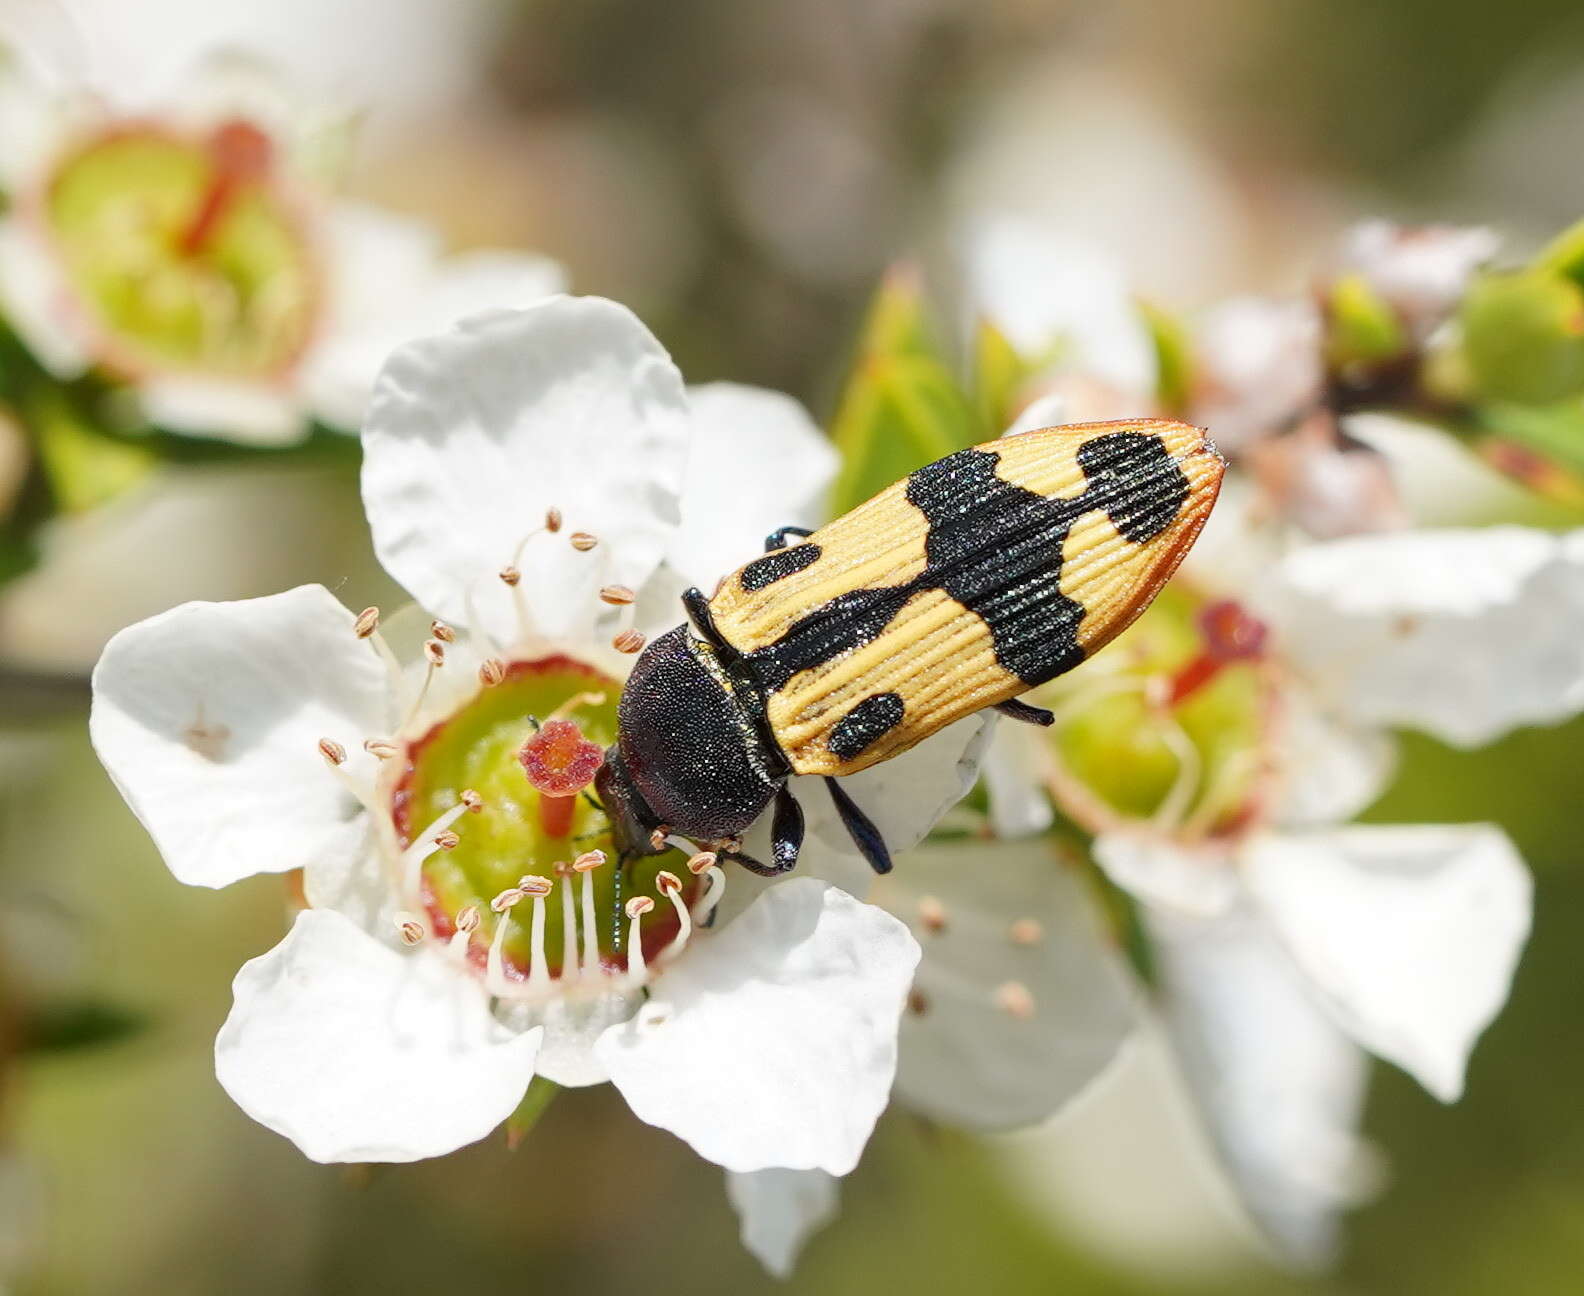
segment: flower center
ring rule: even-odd
[[[1051,732],[1059,767],[1057,794],[1069,811],[1096,829],[1117,818],[1153,821],[1160,829],[1189,836],[1214,836],[1235,832],[1255,814],[1275,693],[1264,660],[1266,628],[1231,601],[1206,602],[1180,579],[1171,585],[1106,656],[1051,685],[1044,696],[1058,716]]]
[[[391,811],[403,847],[429,835],[443,845],[422,863],[419,896],[435,936],[451,937],[461,928],[474,962],[507,979],[541,985],[587,972],[632,973],[651,963],[685,930],[687,906],[703,889],[680,851],[619,863],[607,818],[587,789],[615,732],[619,684],[585,664],[560,656],[512,663],[459,710],[407,745],[405,768],[395,784]],[[629,942],[632,931],[642,934],[637,958]],[[464,804],[475,813],[457,815]]]
[[[144,124],[119,126],[87,142],[60,163],[46,189],[42,215],[76,295],[110,345],[110,363],[130,371],[177,370],[248,379],[277,376],[294,362],[308,342],[319,304],[319,272],[306,231],[279,189],[269,137],[246,121],[231,120],[199,139]]]

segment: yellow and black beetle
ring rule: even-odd
[[[765,553],[728,576],[711,599],[692,588],[682,598],[691,621],[655,639],[638,658],[620,701],[618,735],[596,783],[624,858],[661,849],[665,835],[730,844],[774,801],[770,864],[725,845],[721,854],[767,874],[794,867],[803,838],[803,812],[786,787],[791,774],[824,775],[836,807],[859,849],[879,872],[890,868],[882,836],[837,780],[904,751],[961,717],[990,706],[1020,720],[1049,725],[1052,714],[1013,699],[1079,664],[1133,621],[1175,570],[1203,526],[1219,489],[1225,465],[1202,429],[1169,420],[1143,419],[1039,429],[963,450],[926,466],[813,533],[789,527],[770,535]]]

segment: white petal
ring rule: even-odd
[[[1063,232],[1005,218],[988,223],[969,243],[965,264],[973,310],[993,323],[1020,352],[1035,360],[1057,350],[1060,366],[1101,380],[1129,392],[1148,393],[1154,389],[1156,364],[1152,339],[1133,302],[1123,270],[1103,249]]]
[[[799,402],[777,391],[721,382],[689,388],[694,433],[681,521],[669,558],[694,583],[709,592],[717,580],[763,552],[765,536],[784,525],[816,526],[824,517],[823,498],[839,466],[835,449]]]
[[[729,1170],[820,1169],[839,1176],[853,1169],[889,1094],[895,1072],[897,1024],[920,951],[897,919],[811,877],[779,882],[718,934],[705,935],[653,984],[651,998],[631,1021],[605,1033],[595,1050],[639,1118],[682,1137],[701,1155]]]
[[[526,1008],[519,1013],[508,1006],[502,1016],[518,1030],[542,1024],[544,1035],[535,1066],[536,1073],[562,1087],[584,1087],[605,1082],[611,1078],[604,1064],[595,1051],[596,1042],[606,1030],[629,1019],[643,1000],[640,994],[608,993],[590,1000],[570,1002],[555,998],[542,1008]]]
[[[774,1168],[747,1173],[726,1173],[726,1194],[740,1221],[740,1235],[743,1246],[776,1278],[789,1280],[806,1239],[834,1218],[839,1208],[839,1180],[824,1171]]]
[[[1384,299],[1402,313],[1419,338],[1426,336],[1457,307],[1475,270],[1496,255],[1501,243],[1500,235],[1485,227],[1427,226],[1401,226],[1381,219],[1357,223],[1344,235],[1339,268],[1361,273]]]
[[[1306,299],[1283,300],[1249,296],[1230,299],[1207,314],[1197,331],[1198,389],[1195,394],[1194,421],[1204,423],[1224,449],[1242,450],[1260,437],[1276,431],[1315,402],[1321,385],[1320,342],[1323,325],[1316,307]]]
[[[362,811],[316,748],[322,737],[346,747],[348,775],[363,778],[373,765],[361,742],[387,730],[385,675],[371,649],[353,636],[353,616],[321,586],[304,586],[278,595],[233,603],[188,603],[122,631],[110,641],[94,672],[90,735],[105,766],[180,881],[218,887],[256,873],[277,873],[309,865],[323,856],[355,853],[362,847]]]
[[[1208,918],[1225,912],[1238,895],[1239,885],[1235,865],[1227,849],[1209,845],[1194,847],[1141,830],[1104,831],[1093,840],[1092,855],[1111,881],[1139,899],[1171,911]]]
[[[539,1031],[513,1035],[494,1020],[477,977],[432,949],[402,952],[381,945],[336,912],[311,910],[300,913],[287,937],[271,951],[245,964],[233,982],[234,1006],[216,1040],[216,1071],[221,1084],[250,1117],[290,1139],[305,1155],[318,1162],[411,1161],[444,1154],[484,1137],[513,1111],[533,1076]]]
[[[69,379],[80,375],[92,362],[86,322],[77,317],[78,310],[56,262],[45,245],[17,220],[0,221],[0,302],[7,321],[37,361],[55,377]]]
[[[1296,971],[1264,923],[1242,908],[1217,919],[1206,921],[1147,912],[1159,972],[1163,1013],[1190,1089],[1241,1198],[1256,1222],[1297,1261],[1314,1264],[1326,1261],[1334,1250],[1337,1212],[1360,1195],[1365,1156],[1356,1134],[1366,1078],[1365,1058],[1314,1003]]]
[[[1047,392],[1036,397],[1019,412],[1011,424],[1003,433],[1003,437],[1011,437],[1030,431],[1056,426],[1071,421],[1068,416],[1069,401],[1065,395],[1057,392]]]
[[[340,204],[331,224],[336,262],[333,289],[334,317],[310,359],[305,381],[316,411],[327,423],[353,431],[361,426],[377,375],[387,358],[403,343],[447,329],[462,318],[489,309],[523,307],[565,289],[565,271],[549,258],[513,252],[482,250],[442,259],[437,236],[427,226],[358,204]]]
[[[1363,536],[1308,546],[1287,557],[1261,610],[1280,628],[1283,652],[1307,671],[1334,702],[1362,721],[1420,727],[1448,742],[1472,746],[1492,740],[1516,725],[1560,721],[1578,708],[1584,663],[1584,564],[1568,553],[1563,538],[1518,526]]]
[[[1129,977],[1102,931],[1090,896],[1078,877],[1042,842],[1017,845],[977,843],[921,849],[875,887],[872,898],[908,923],[924,953],[913,986],[920,1000],[902,1021],[896,1095],[911,1108],[955,1127],[1009,1129],[1039,1122],[1065,1107],[1111,1064],[1136,1025],[1136,1005]],[[944,925],[934,931],[924,921],[921,903],[944,913]]]
[[[954,723],[903,754],[842,779],[842,786],[877,827],[894,856],[918,844],[948,810],[955,806],[973,785],[996,726],[996,714],[985,711]],[[816,868],[819,849],[850,857],[857,853],[822,778],[807,776],[793,778],[790,786],[804,809],[810,842],[810,861]]]
[[[1274,746],[1278,781],[1271,813],[1276,822],[1289,826],[1325,825],[1349,820],[1375,800],[1385,788],[1395,767],[1396,747],[1390,735],[1378,728],[1360,724],[1329,708],[1296,680],[1281,694],[1280,735]]]
[[[989,802],[991,825],[998,838],[1014,838],[1036,835],[1045,831],[1054,822],[1054,813],[1045,778],[1049,762],[1046,734],[1037,727],[1020,723],[996,725],[982,765]]]
[[[521,593],[539,631],[554,636],[587,614],[568,592],[581,589],[589,603],[598,584],[619,583],[638,589],[657,567],[676,525],[691,428],[681,377],[662,348],[629,310],[603,299],[556,297],[526,309],[470,317],[448,333],[403,345],[382,371],[364,433],[363,494],[377,552],[389,572],[424,606],[457,625],[473,625],[469,595],[474,595],[483,627],[505,641],[518,635],[512,598],[495,574],[514,559],[522,572]],[[520,545],[552,505],[561,509],[566,531]],[[571,551],[566,534],[591,531],[601,542],[590,554]]]
[[[1514,968],[1530,927],[1531,881],[1512,844],[1502,831],[1490,825],[1351,827],[1330,832],[1259,837],[1246,853],[1247,883],[1300,967],[1312,978],[1341,1027],[1370,1050],[1402,1066],[1444,1102],[1460,1097],[1467,1058],[1477,1038],[1505,1002]]]
[[[308,432],[307,409],[295,392],[285,388],[187,375],[154,376],[139,385],[140,402],[146,419],[158,427],[190,435],[213,437],[247,445],[282,446],[299,440]]]

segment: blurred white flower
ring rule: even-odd
[[[1370,220],[1355,225],[1344,234],[1336,268],[1337,274],[1359,273],[1376,293],[1399,314],[1415,339],[1424,342],[1457,308],[1475,271],[1494,257],[1502,241],[1491,228],[1439,225],[1405,226],[1383,220]]]
[[[1230,299],[1207,311],[1195,328],[1193,420],[1213,430],[1219,448],[1235,454],[1243,452],[1261,438],[1292,427],[1319,402],[1324,378],[1321,345],[1323,327],[1319,312],[1309,300],[1243,296]]]
[[[178,95],[114,108],[89,84],[48,88],[18,64],[0,70],[0,125],[9,140],[0,175],[9,202],[0,226],[0,309],[41,364],[62,380],[95,369],[131,385],[148,420],[166,429],[257,444],[290,443],[317,421],[355,431],[380,363],[394,346],[488,306],[523,305],[564,288],[562,269],[544,257],[502,251],[442,257],[435,234],[412,221],[327,197],[321,176],[345,129],[299,103],[258,66],[230,57],[193,70]]]
[[[1302,546],[1262,567],[1257,535],[1240,527],[1235,507],[1214,518],[1188,566],[1190,584],[1180,584],[1098,663],[1049,691],[1060,719],[1046,757],[1057,802],[1095,833],[1094,856],[1113,881],[1136,897],[1156,962],[1162,1010],[1211,1132],[1252,1214],[1295,1259],[1321,1261],[1332,1248],[1337,1209],[1358,1195],[1362,1160],[1355,1132],[1365,1077],[1361,1048],[1399,1064],[1445,1102],[1461,1095],[1467,1055],[1501,1006],[1530,923],[1530,879],[1506,834],[1493,825],[1349,826],[1385,786],[1394,764],[1388,726],[1414,726],[1460,746],[1484,743],[1521,724],[1557,722],[1584,705],[1584,533],[1563,537],[1519,528],[1406,532]],[[1133,765],[1125,785],[1096,772],[1121,759],[1112,743],[1124,743]],[[1218,588],[1239,594],[1243,605],[1205,597]]]
[[[219,1079],[243,1108],[318,1160],[406,1160],[439,1154],[484,1136],[512,1112],[534,1074],[568,1086],[613,1081],[641,1119],[672,1131],[729,1171],[849,1171],[892,1087],[899,1019],[919,949],[903,923],[815,877],[730,887],[713,854],[651,856],[620,870],[603,860],[604,818],[576,795],[612,723],[635,626],[675,622],[674,591],[733,568],[773,524],[806,515],[835,467],[827,443],[787,397],[743,387],[686,391],[667,354],[627,310],[599,299],[556,298],[522,311],[491,313],[399,350],[383,374],[365,432],[365,502],[381,560],[429,613],[437,613],[416,672],[396,665],[397,623],[355,616],[319,586],[236,604],[189,604],[122,632],[96,669],[92,735],[100,756],[180,880],[214,887],[253,874],[301,869],[306,908],[280,946],[242,968],[216,1050]],[[962,786],[958,766],[975,726],[958,726],[912,752],[913,786],[864,788],[866,808],[905,844],[921,837],[941,808],[918,789]],[[832,832],[809,806],[810,833]]]

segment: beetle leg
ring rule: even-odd
[[[766,864],[755,857],[738,850],[722,849],[717,852],[717,859],[736,863],[761,877],[774,877],[781,876],[785,870],[773,864]]]
[[[685,611],[700,637],[709,643],[723,661],[728,664],[739,659],[741,655],[724,637],[716,626],[706,596],[696,587],[690,587],[683,592],[681,598]]]
[[[790,871],[796,864],[805,834],[805,820],[801,805],[784,784],[776,795],[772,827],[772,846],[773,858],[778,872]]]
[[[861,853],[877,874],[888,873],[892,867],[890,852],[878,828],[854,801],[835,777],[826,776],[826,782],[835,805],[844,825]]]
[[[807,537],[813,533],[810,529],[797,526],[784,526],[769,534],[765,542],[765,549],[767,553],[786,547],[788,536]]]
[[[992,709],[1011,719],[1041,726],[1051,726],[1055,719],[1054,713],[1048,709],[1037,707],[1013,699],[995,705]]]

